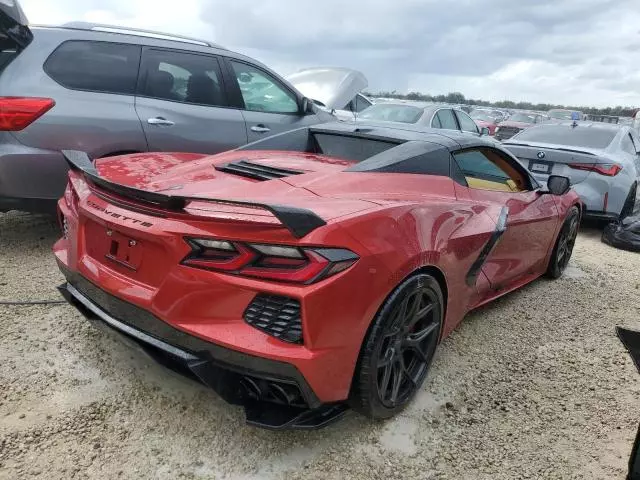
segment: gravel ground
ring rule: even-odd
[[[601,243],[597,229],[582,230],[570,268],[560,281],[540,280],[468,316],[456,331],[441,345],[430,378],[412,405],[400,417],[376,424],[354,414],[333,426],[317,432],[269,432],[245,426],[241,409],[227,405],[209,390],[168,371],[119,338],[94,328],[68,305],[0,306],[0,479],[42,478],[133,478],[186,479],[341,478],[502,479],[529,478],[622,479],[639,418],[640,378],[614,332],[615,324],[640,328],[640,255],[616,250]],[[58,234],[56,225],[48,218],[11,213],[0,215],[0,301],[60,299],[54,287],[62,282],[49,249]]]

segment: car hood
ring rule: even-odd
[[[368,86],[368,82],[363,73],[352,69],[333,67],[315,68],[302,70],[287,77],[288,81],[305,96],[319,103],[329,110],[341,110],[361,91]]]

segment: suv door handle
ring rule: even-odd
[[[263,133],[270,132],[271,129],[262,124],[258,124],[251,127],[251,130],[254,132],[259,133]]]
[[[168,120],[163,117],[156,117],[152,118],[148,118],[147,123],[152,125],[167,126],[171,126],[175,124],[173,121]]]

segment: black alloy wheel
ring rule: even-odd
[[[440,286],[434,278],[424,273],[409,278],[391,294],[376,317],[365,342],[354,380],[354,392],[352,396],[352,404],[353,408],[373,418],[388,418],[404,408],[423,384],[433,359],[440,335],[443,317],[443,298]]]
[[[580,215],[577,207],[572,207],[567,216],[560,232],[550,260],[547,272],[548,276],[555,279],[560,277],[568,265],[574,248],[578,232],[580,219]]]
[[[634,184],[631,189],[621,211],[620,216],[620,220],[632,215],[634,213],[636,200],[637,190],[638,187],[637,184]]]

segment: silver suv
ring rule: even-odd
[[[290,129],[333,120],[332,116],[316,107],[284,79],[254,60],[205,41],[154,32],[85,23],[71,23],[59,27],[29,26],[18,2],[0,2],[0,189],[0,210],[50,211],[64,190],[67,170],[60,149],[85,150],[92,158],[147,151],[178,151],[217,153]]]

